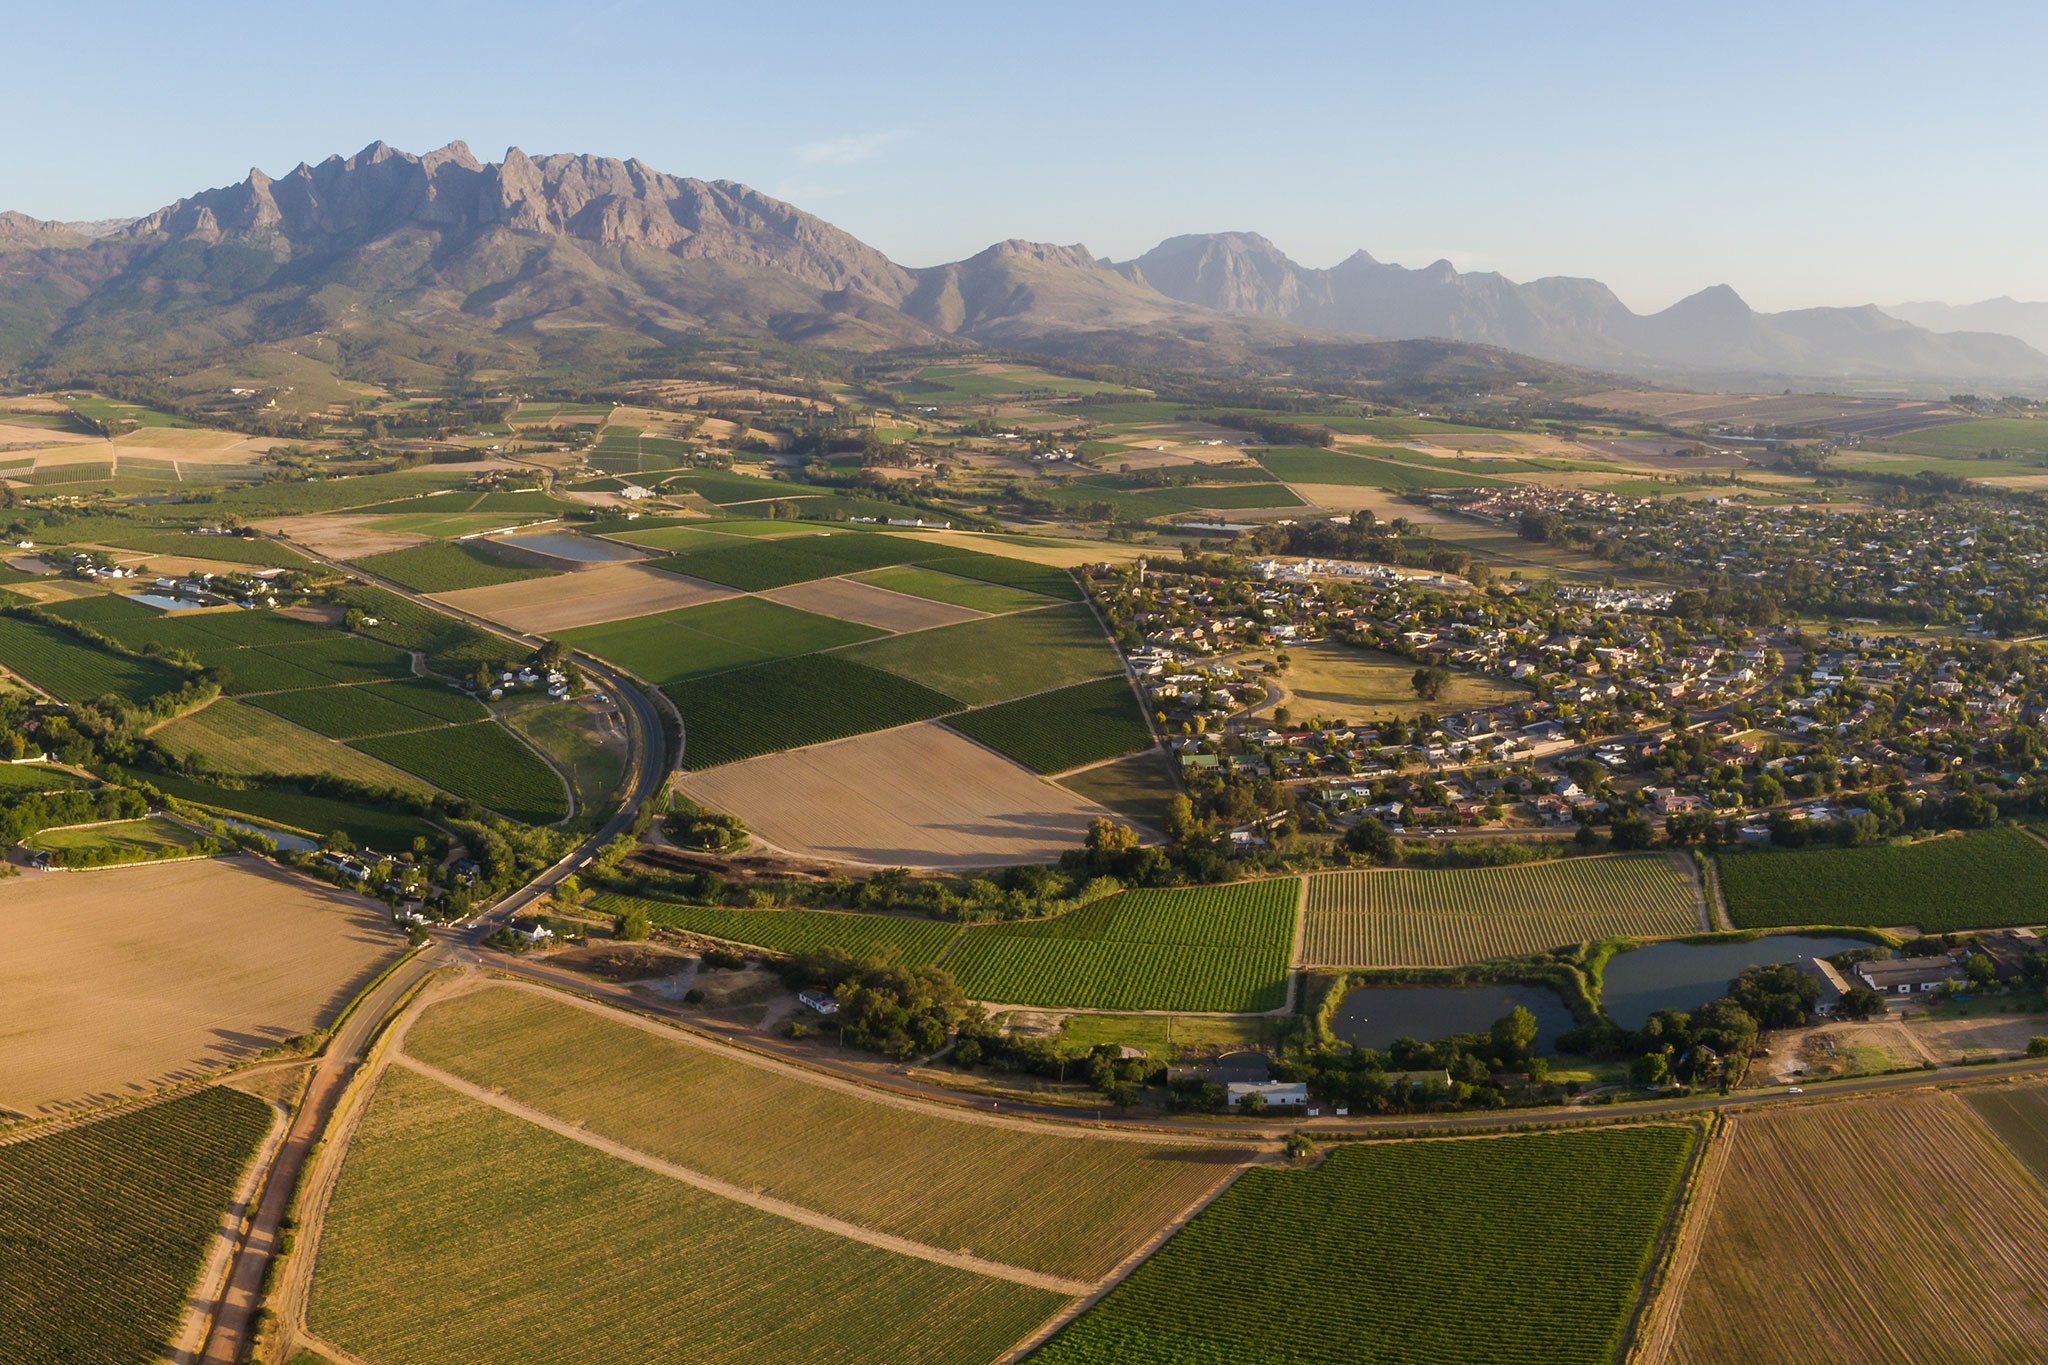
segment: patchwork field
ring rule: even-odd
[[[0,1327],[0,1360],[118,1365],[158,1360],[174,1338],[225,1211],[274,1114],[269,1104],[236,1090],[212,1088],[75,1128],[0,1146]]]
[[[553,570],[516,564],[478,544],[450,541],[436,541],[414,547],[358,559],[359,567],[421,593],[442,593],[520,582],[549,576]]]
[[[436,594],[437,599],[454,608],[497,621],[527,634],[548,634],[703,604],[732,596],[730,589],[631,563],[619,563],[531,580]]]
[[[358,987],[403,949],[381,907],[244,857],[87,872],[26,875],[0,883],[0,933],[9,949],[0,959],[0,997],[9,1001],[9,1025],[0,1037],[0,1108],[44,1114],[102,1098],[126,1097],[256,1052],[326,1023]]]
[[[449,792],[474,801],[512,819],[531,824],[550,824],[569,815],[568,797],[559,773],[495,721],[481,721],[465,725],[385,735],[353,741],[353,746],[392,765],[432,781]]]
[[[896,673],[973,705],[985,705],[1122,671],[1120,660],[1087,605],[1077,604],[1009,615],[875,641],[843,651],[841,657]]]
[[[767,756],[687,775],[678,784],[687,795],[711,808],[740,816],[760,839],[796,856],[880,865],[962,869],[1048,861],[1081,843],[1090,820],[1111,812],[1040,778],[933,723],[900,728],[791,753]]]
[[[1041,773],[1051,774],[1131,754],[1152,747],[1154,740],[1133,691],[1124,677],[1114,676],[971,711],[948,719],[949,727]]]
[[[1315,1170],[1255,1167],[1124,1280],[1031,1358],[1046,1365],[1248,1365],[1284,1361],[1294,1365],[1608,1365],[1615,1357],[1694,1138],[1690,1127],[1640,1127],[1460,1140],[1371,1142],[1340,1146]]]
[[[1114,1140],[1051,1125],[999,1126],[950,1109],[896,1103],[850,1086],[819,1083],[812,1072],[742,1060],[743,1056],[658,1026],[647,1028],[528,990],[492,989],[433,1005],[405,1038],[406,1054],[633,1149],[864,1228],[1046,1274],[1091,1281],[1107,1273],[1244,1159],[1244,1151],[1222,1147]],[[621,1070],[640,1079],[628,1090],[615,1084]]]
[[[151,737],[180,758],[201,755],[214,771],[240,775],[280,774],[289,776],[329,774],[377,786],[386,786],[430,794],[436,789],[427,781],[249,705],[222,698],[153,732]]]
[[[1603,937],[1659,938],[1704,932],[1708,928],[1696,882],[1673,855],[1649,854],[1579,858],[1499,868],[1359,871],[1318,874],[1310,877],[1304,945],[1304,964],[1314,967],[1449,967],[1534,953]]]
[[[828,578],[767,591],[762,596],[797,609],[872,626],[895,633],[914,631],[979,619],[982,612],[843,578]]]
[[[902,565],[854,575],[854,580],[891,591],[967,608],[981,613],[1000,614],[1047,605],[1051,599],[1019,589],[911,565]]]
[[[1727,1166],[1715,1189],[1691,1275],[1666,1291],[1680,1296],[1666,1361],[1676,1365],[1743,1365],[1762,1360],[2018,1361],[2038,1356],[2048,1286],[2048,1193],[1953,1093],[1918,1091],[1875,1099],[1802,1104],[1742,1115],[1729,1123]]]
[[[1300,883],[1295,877],[1206,888],[1125,892],[1054,918],[970,926],[942,963],[972,999],[1053,1008],[1257,1013],[1281,1008],[1287,1000],[1288,963]]]
[[[1718,857],[1719,876],[1732,921],[1741,929],[1821,924],[1880,926],[1917,925],[1925,933],[2048,923],[2048,848],[2017,828],[2001,827],[1902,847],[1882,845],[1861,848],[1732,853]]]
[[[310,1323],[317,1332],[361,1360],[498,1365],[510,1340],[530,1365],[612,1360],[662,1360],[687,1365],[743,1360],[765,1365],[859,1358],[942,1365],[992,1359],[1063,1303],[1058,1294],[883,1249],[725,1199],[500,1110],[396,1067],[383,1077],[354,1138],[326,1215],[311,1296]],[[620,1311],[621,1265],[628,1265],[632,1311]]]

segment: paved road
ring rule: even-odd
[[[619,701],[627,718],[628,761],[621,788],[629,794],[617,812],[566,856],[459,927],[437,931],[431,944],[409,959],[358,1004],[320,1056],[304,1100],[264,1182],[250,1231],[236,1253],[200,1360],[223,1365],[242,1359],[249,1346],[265,1273],[276,1248],[281,1219],[287,1213],[307,1157],[325,1131],[338,1100],[388,1014],[409,991],[434,970],[473,958],[477,945],[505,921],[540,898],[631,825],[641,805],[661,790],[667,778],[659,713],[638,687],[599,660],[583,663],[585,673]],[[353,575],[426,608],[449,615],[529,649],[539,648],[540,641],[432,600],[401,585],[331,559],[307,547],[280,537],[280,541],[324,566]]]

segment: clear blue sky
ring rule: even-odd
[[[956,259],[1006,236],[1085,244],[1120,260],[1178,232],[1255,229],[1307,265],[1329,265],[1361,246],[1383,260],[1602,278],[1640,310],[1725,281],[1759,307],[2048,295],[2048,190],[2039,171],[2048,117],[2041,72],[2048,6],[1863,3],[1249,4],[1237,3],[844,4],[382,0],[322,5],[113,3],[14,7],[0,117],[0,206],[58,220],[137,215],[189,192],[384,141],[420,153],[459,137],[487,160],[507,147],[634,156],[671,173],[742,180],[822,215],[910,266]]]

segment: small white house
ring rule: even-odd
[[[1305,1083],[1266,1081],[1262,1082],[1231,1082],[1226,1086],[1227,1102],[1230,1107],[1238,1107],[1246,1096],[1256,1094],[1262,1095],[1267,1106],[1294,1106],[1305,1107],[1307,1102],[1307,1089]]]
[[[838,1002],[828,993],[813,991],[804,991],[799,994],[799,1002],[822,1016],[829,1016],[837,1013],[839,1008]]]

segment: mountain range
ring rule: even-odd
[[[1966,305],[1953,305],[1935,302],[1909,303],[1885,307],[1884,311],[1893,317],[1938,333],[1970,331],[2002,333],[2019,339],[2040,350],[2048,351],[2048,303],[2019,301],[2006,296]]]
[[[185,197],[131,223],[62,223],[0,213],[0,374],[194,376],[266,347],[319,358],[344,378],[406,383],[471,368],[620,370],[646,352],[743,337],[856,353],[907,347],[995,347],[1155,367],[1471,386],[1572,377],[1566,366],[1657,375],[1765,375],[2048,386],[2048,357],[2005,335],[1931,331],[1869,308],[1757,314],[1722,287],[1642,318],[1594,280],[1547,279],[1524,284],[1438,265],[1411,271],[1358,254],[1331,270],[1306,270],[1251,233],[1176,238],[1118,265],[1078,247],[1006,240],[960,262],[910,269],[825,221],[739,183],[671,177],[632,159],[521,153],[482,163],[460,141],[418,157],[376,142],[359,153]]]

